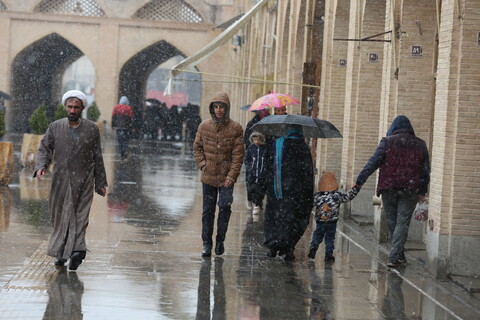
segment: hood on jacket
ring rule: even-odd
[[[209,111],[211,116],[214,121],[217,121],[217,119],[214,112],[213,105],[216,102],[220,102],[224,103],[228,106],[227,107],[224,120],[228,120],[229,118],[230,105],[230,101],[228,96],[227,94],[222,92],[217,92],[214,96],[209,105]]]
[[[260,144],[263,145],[264,145],[266,141],[265,137],[262,133],[255,131],[250,135],[249,140],[252,145],[254,143],[253,140],[254,137],[259,137],[260,139]]]
[[[119,101],[119,104],[124,105],[129,105],[129,101],[127,97],[126,96],[122,96]]]
[[[412,126],[409,119],[406,116],[402,115],[398,115],[393,121],[391,125],[386,134],[388,136],[390,136],[401,130],[406,131],[412,134],[415,134]]]

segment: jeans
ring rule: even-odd
[[[329,256],[333,255],[334,245],[336,230],[337,222],[333,223],[316,223],[316,228],[313,234],[311,243],[311,247],[317,249],[325,237],[325,255]]]
[[[219,212],[217,222],[217,228],[216,243],[224,242],[231,213],[231,205],[233,201],[233,186],[228,188],[224,187],[216,187],[205,184],[202,184],[203,190],[203,204],[202,227],[202,236],[203,244],[211,247],[213,244],[212,238],[214,226],[216,204],[219,208]]]
[[[127,129],[116,129],[117,142],[118,142],[119,147],[119,151],[120,155],[123,160],[127,155],[128,146],[129,140],[129,130]]]
[[[402,190],[384,190],[382,193],[382,201],[386,216],[390,239],[391,247],[389,255],[389,262],[396,262],[400,259],[405,259],[404,252],[404,246],[407,239],[410,222],[416,205],[418,201],[418,195],[414,192]]]

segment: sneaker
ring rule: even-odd
[[[317,248],[311,247],[309,252],[308,257],[310,259],[315,259]]]
[[[65,264],[67,260],[65,259],[57,259],[54,263],[55,266],[59,267],[63,267]]]
[[[397,260],[397,261],[388,262],[387,265],[387,266],[392,268],[396,268],[401,266],[401,262]]]
[[[252,202],[247,200],[247,209],[252,209]]]
[[[253,208],[253,212],[251,213],[255,214],[259,214],[261,212],[262,208],[259,206],[254,206]]]
[[[325,262],[333,262],[335,261],[335,257],[332,255],[326,255],[324,259]]]

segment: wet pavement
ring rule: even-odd
[[[387,249],[370,240],[368,232],[352,223],[339,223],[335,249],[336,259],[335,263],[324,263],[321,245],[314,262],[306,258],[313,223],[297,246],[295,262],[287,263],[280,258],[268,259],[262,244],[262,214],[254,217],[245,206],[245,188],[242,179],[236,185],[233,209],[223,255],[201,258],[201,186],[189,145],[181,143],[135,141],[131,145],[131,155],[121,162],[111,140],[104,141],[104,158],[110,185],[108,197],[95,196],[87,235],[88,257],[76,272],[54,269],[53,258],[44,255],[50,229],[47,207],[48,182],[39,183],[31,178],[33,170],[17,167],[17,177],[11,185],[0,189],[0,319],[480,319],[480,301],[449,281],[436,281],[423,270],[421,254],[414,251],[407,253],[408,265],[398,271],[385,268]]]

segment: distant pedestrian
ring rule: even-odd
[[[119,101],[119,104],[114,107],[112,114],[112,126],[115,130],[120,155],[122,160],[126,158],[128,150],[128,146],[132,131],[133,127],[134,113],[133,108],[129,105],[129,101],[126,96],[122,96]]]
[[[337,191],[339,187],[334,172],[325,171],[319,181],[318,186],[318,191],[314,196],[314,204],[316,227],[312,237],[308,258],[314,259],[319,246],[325,238],[325,261],[335,261],[335,258],[333,254],[334,248],[334,244],[340,204],[350,201],[357,195],[360,190],[359,186],[354,186],[350,191],[346,192]]]
[[[266,162],[266,153],[265,136],[259,132],[253,132],[250,137],[251,144],[249,146],[246,152],[245,163],[247,170],[247,186],[248,198],[253,202],[253,214],[259,214],[263,208],[263,202],[266,192],[266,179],[267,175],[265,166]]]
[[[356,183],[360,187],[367,181],[369,176],[379,168],[379,177],[377,185],[377,195],[381,195],[383,206],[385,210],[390,238],[391,248],[389,254],[388,261],[388,267],[399,267],[402,263],[406,263],[404,252],[404,245],[407,239],[411,218],[417,202],[424,202],[430,179],[429,153],[425,141],[415,136],[414,130],[408,118],[403,115],[399,115],[393,121],[385,137],[382,138],[373,155],[359,174]]]
[[[284,255],[284,260],[291,261],[295,259],[294,252],[297,243],[304,233],[308,225],[313,204],[313,164],[310,149],[306,143],[300,126],[291,125],[287,134],[275,140],[272,147],[267,149],[267,199],[264,220],[264,232],[265,240],[264,245],[269,249],[268,256],[273,258],[277,255]]]
[[[203,189],[203,200],[202,233],[203,247],[202,256],[210,256],[213,244],[212,238],[214,226],[216,204],[218,204],[219,210],[217,222],[217,232],[215,250],[215,254],[220,255],[224,254],[224,243],[231,212],[231,205],[233,201],[233,189],[242,165],[245,151],[242,139],[243,135],[243,130],[240,124],[229,118],[230,102],[227,93],[216,93],[209,106],[211,119],[205,120],[200,124],[194,143],[194,154],[198,167],[202,172],[201,180]]]
[[[47,254],[56,258],[55,266],[63,266],[70,259],[69,270],[76,270],[86,256],[87,248],[85,238],[94,191],[102,196],[105,196],[107,183],[100,141],[100,134],[97,125],[92,121],[81,118],[82,111],[87,107],[87,97],[81,92],[73,89],[64,94],[62,101],[69,116],[51,123],[40,144],[37,155],[34,176],[41,180],[53,160],[54,164],[49,203],[49,208],[53,225],[53,229],[47,248]]]

